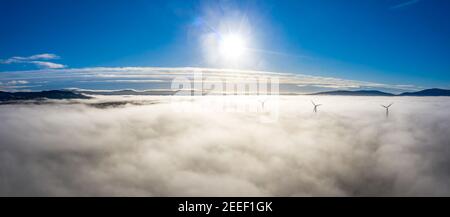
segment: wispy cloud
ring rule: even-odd
[[[27,88],[36,86],[37,85],[31,86],[29,84],[30,82],[26,80],[9,80],[5,81],[0,81],[0,91],[16,91],[20,89],[22,90],[25,88]]]
[[[13,60],[21,60],[25,61],[34,60],[50,60],[59,59],[60,57],[54,54],[45,53],[43,54],[38,54],[26,57],[24,57],[16,56],[9,59]]]
[[[6,84],[11,85],[26,84],[30,83],[29,82],[24,80],[14,80],[6,82]],[[3,84],[1,81],[0,84]]]
[[[43,61],[32,61],[29,63],[36,64],[34,65],[41,67],[41,68],[58,69],[67,67],[65,65],[51,62]]]
[[[147,90],[152,89],[170,89],[172,80],[178,77],[184,77],[192,80],[195,72],[201,72],[205,82],[221,82],[225,80],[229,82],[242,83],[249,79],[274,77],[279,79],[281,93],[305,93],[338,89],[354,90],[355,89],[376,89],[396,93],[421,89],[417,86],[400,84],[387,84],[363,81],[351,80],[329,77],[315,76],[298,73],[287,73],[260,71],[203,68],[187,67],[174,68],[154,67],[110,67],[80,68],[56,69],[59,67],[48,66],[46,70],[34,70],[10,72],[1,72],[0,81],[3,75],[6,80],[19,79],[32,80],[33,83],[37,81],[45,81],[49,85],[60,88],[68,88],[73,87],[77,88],[92,89],[130,88],[139,90],[143,89]],[[113,87],[110,83],[115,83]]]
[[[410,6],[412,5],[420,2],[420,0],[411,0],[404,2],[393,6],[389,8],[392,10],[393,9],[397,9],[405,7]]]
[[[54,60],[59,59],[61,58],[57,55],[49,53],[44,53],[42,54],[38,54],[30,56],[25,57],[17,56],[12,57],[4,60],[0,60],[0,64],[32,64],[40,68],[53,69],[58,69],[65,68],[66,66],[62,64],[51,62],[47,60]]]

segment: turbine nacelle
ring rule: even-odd
[[[390,109],[388,108],[394,104],[392,103],[390,103],[390,104],[386,106],[387,105],[380,105],[383,107],[387,109]]]

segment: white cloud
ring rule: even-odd
[[[67,66],[60,64],[47,61],[41,61],[44,60],[50,60],[59,59],[60,57],[54,54],[46,53],[42,53],[44,54],[38,54],[30,56],[24,57],[17,56],[4,60],[0,60],[1,65],[2,64],[21,64],[19,63],[26,64],[32,64],[37,66],[41,68],[51,69],[55,69],[64,68]]]
[[[17,85],[24,84],[28,84],[29,82],[25,80],[14,80],[6,82],[7,85]]]
[[[4,82],[0,81],[0,88],[6,89],[15,88],[20,88],[22,84],[23,85],[28,84],[29,82],[25,80],[9,80],[11,81],[6,81]]]
[[[9,60],[20,60],[24,61],[31,60],[46,60],[59,59],[60,57],[54,54],[45,53],[43,54],[38,54],[26,57],[20,57],[18,56],[10,58]]]
[[[230,196],[450,196],[450,131],[449,101],[440,97],[432,98],[404,97],[400,98],[370,97],[313,97],[316,102],[323,104],[318,114],[313,115],[309,97],[301,96],[281,97],[279,122],[261,124],[258,117],[251,113],[194,112],[178,113],[172,111],[169,97],[114,97],[115,101],[128,100],[133,101],[146,100],[156,104],[140,106],[127,106],[105,109],[97,109],[82,104],[64,103],[45,105],[0,105],[0,139],[0,195],[7,196]],[[379,105],[394,100],[390,118],[385,120],[383,109]],[[113,97],[105,97],[80,102],[110,102]]]
[[[31,61],[30,63],[34,64],[42,68],[55,69],[65,68],[66,67],[65,65],[51,62],[41,61]]]
[[[378,89],[396,93],[407,91],[414,91],[422,88],[412,85],[398,84],[386,84],[371,82],[341,79],[330,77],[313,76],[299,73],[299,74],[262,71],[223,69],[188,67],[171,68],[163,67],[97,67],[93,68],[75,68],[38,70],[34,70],[14,72],[3,72],[2,75],[19,76],[24,79],[31,78],[44,80],[50,83],[54,84],[58,82],[73,83],[93,83],[97,83],[95,89],[111,89],[110,84],[113,82],[125,86],[129,89],[140,89],[139,83],[157,83],[161,86],[155,88],[162,89],[161,85],[166,83],[166,88],[170,88],[170,82],[178,76],[181,76],[192,79],[195,72],[202,72],[204,78],[217,81],[218,80],[228,79],[236,82],[257,77],[276,77],[280,80],[281,91],[305,93],[312,87],[314,88],[333,89]],[[71,87],[87,89],[91,87],[65,86],[61,86],[61,88],[67,88]],[[151,84],[144,88],[152,89]],[[147,82],[151,80],[159,82]]]

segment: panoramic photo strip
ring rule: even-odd
[[[0,19],[2,23],[0,38],[0,197],[144,197],[167,198],[172,214],[232,214],[237,210],[248,214],[269,215],[282,205],[275,198],[336,197],[450,197],[450,1],[441,0],[112,0],[0,0]],[[219,204],[198,202],[199,198],[226,201]]]

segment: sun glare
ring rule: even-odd
[[[245,45],[245,41],[243,37],[239,35],[235,34],[230,34],[223,36],[220,42],[220,51],[223,56],[228,59],[236,59],[242,57],[246,49]]]

